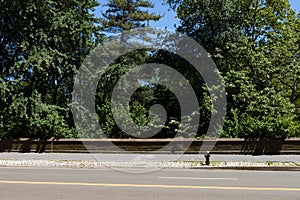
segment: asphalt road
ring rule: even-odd
[[[52,169],[24,168],[0,168],[0,200],[83,200],[100,200],[148,200],[152,199],[175,200],[202,199],[209,200],[216,199],[263,200],[268,199],[277,200],[300,200],[300,172],[235,171],[201,170],[166,169],[155,172],[135,174],[122,172],[111,169],[62,169],[56,168]],[[134,172],[136,169],[127,169],[127,171],[131,170]]]

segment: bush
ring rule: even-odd
[[[43,103],[41,99],[41,95],[36,92],[35,91],[31,97],[26,97],[22,94],[13,98],[13,102],[9,107],[9,112],[7,115],[7,133],[1,137],[20,138],[24,137],[33,139],[66,138],[74,137],[74,131],[68,125],[64,117],[67,112],[66,110],[54,105],[50,105]]]

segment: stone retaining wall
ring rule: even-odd
[[[294,154],[300,155],[300,139],[275,140],[255,139],[236,139],[196,140],[177,140],[175,141],[171,139],[109,139],[72,139],[50,140],[45,141],[39,140],[21,139],[19,140],[0,140],[0,152],[35,152],[39,153],[43,152],[64,153],[150,153],[148,152],[157,153],[178,153],[197,154],[206,152],[206,150],[210,150],[214,154],[239,154],[262,155]]]

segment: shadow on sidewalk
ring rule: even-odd
[[[279,155],[281,151],[285,140],[283,139],[277,139],[259,138],[246,138],[242,146],[241,153],[241,154],[248,155]]]

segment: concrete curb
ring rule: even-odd
[[[192,167],[189,169],[197,169],[214,170],[243,170],[260,171],[296,171],[300,172],[300,167],[271,167],[249,166],[235,166],[221,167],[206,166],[202,167]]]

